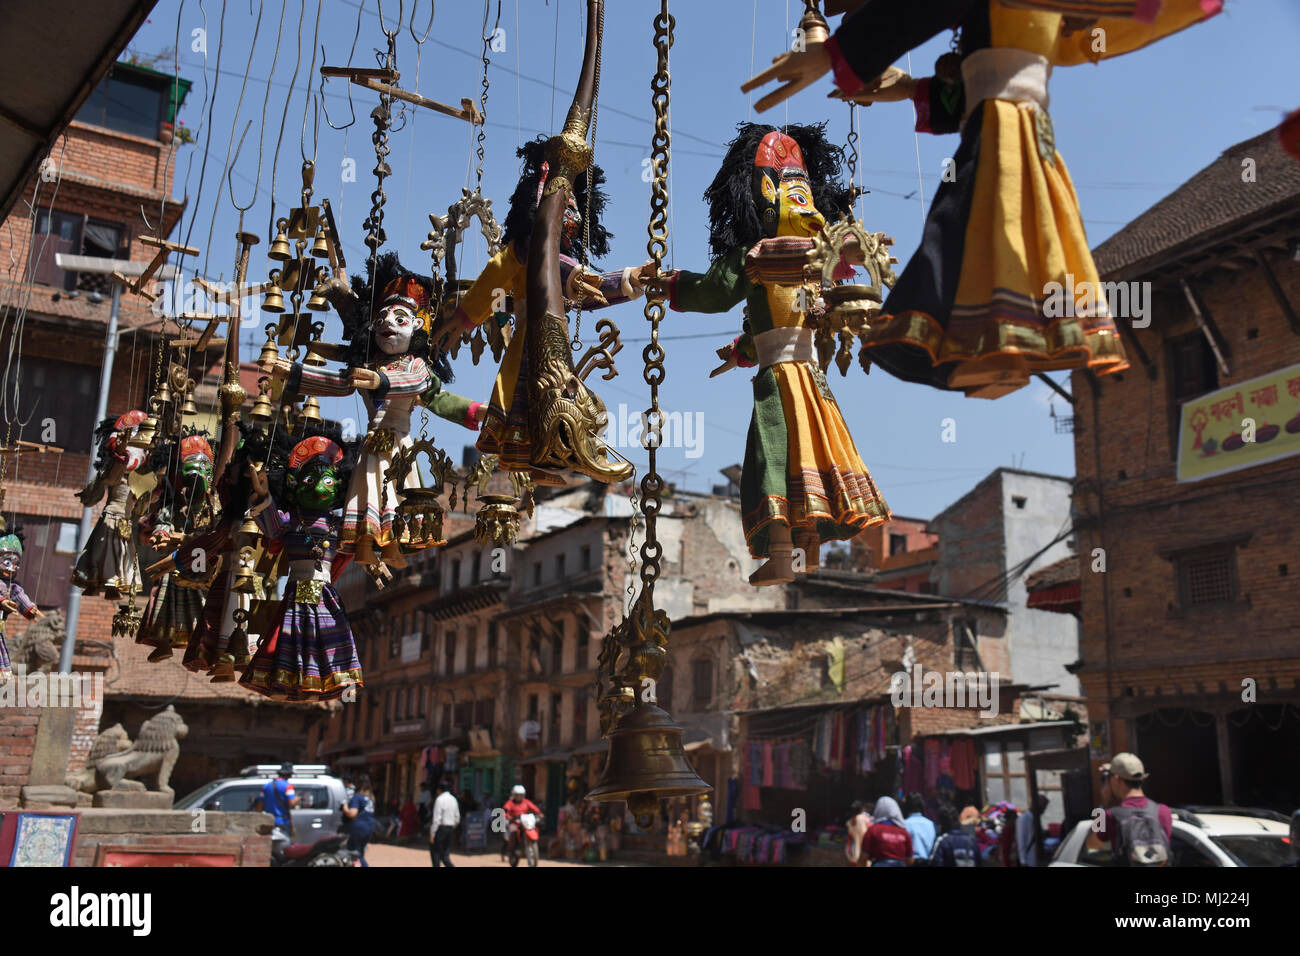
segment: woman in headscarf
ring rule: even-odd
[[[868,830],[864,843],[864,851],[870,861],[870,866],[906,866],[911,864],[913,852],[911,835],[907,829],[898,803],[894,798],[886,796],[877,800],[872,816],[874,821]]]

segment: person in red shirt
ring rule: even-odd
[[[521,785],[515,785],[512,789],[510,798],[501,806],[507,822],[506,834],[506,841],[503,847],[503,857],[510,847],[510,825],[518,821],[521,816],[529,812],[536,816],[536,825],[540,829],[543,816],[541,809],[526,797],[526,789]]]
[[[911,864],[913,853],[911,834],[907,829],[898,803],[892,797],[881,797],[876,803],[872,817],[875,822],[871,825],[863,842],[863,852],[869,857],[871,866],[906,866]]]

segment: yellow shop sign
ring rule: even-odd
[[[1209,393],[1183,403],[1181,412],[1177,472],[1178,482],[1189,482],[1251,467],[1300,453],[1300,364]]]

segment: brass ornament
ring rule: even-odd
[[[883,233],[870,233],[857,220],[846,217],[823,230],[815,236],[806,260],[805,275],[821,286],[820,294],[826,308],[809,310],[809,326],[814,329],[814,342],[821,371],[825,373],[833,360],[843,377],[851,366],[853,340],[855,336],[865,341],[871,321],[880,315],[885,287],[893,285],[898,279],[891,266],[898,261],[888,251],[894,240]],[[842,261],[861,264],[866,272],[870,284],[834,283],[833,274]],[[858,356],[864,368],[868,368],[865,349]]]
[[[474,537],[477,542],[483,545],[509,545],[517,540],[520,522],[520,517],[515,505],[517,500],[512,495],[487,495],[480,498],[482,505],[475,517]]]
[[[119,609],[113,617],[111,625],[111,633],[113,637],[131,638],[135,635],[141,622],[142,613],[135,603],[135,597],[133,593],[128,602],[119,605]]]
[[[240,419],[240,409],[247,396],[246,392],[240,384],[238,368],[233,362],[227,362],[223,382],[218,391],[222,412],[222,419],[224,424],[230,427],[235,427]]]
[[[414,549],[440,546],[446,543],[443,532],[444,509],[437,500],[451,484],[449,498],[454,500],[456,492],[455,469],[449,456],[428,438],[422,438],[394,455],[384,477],[383,500],[387,502],[388,488],[392,483],[398,502],[393,519],[393,535],[400,543]],[[430,488],[405,486],[421,452],[428,458],[433,484]]]

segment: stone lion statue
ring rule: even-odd
[[[85,768],[79,772],[68,775],[65,782],[68,787],[83,793],[91,793],[95,792],[96,768],[105,758],[125,752],[132,747],[132,743],[125,729],[118,723],[100,733],[93,743]]]
[[[155,781],[154,792],[173,793],[168,781],[179,755],[179,740],[187,735],[188,728],[172,705],[142,724],[137,740],[126,749],[103,757],[95,766],[96,789],[141,789],[143,785],[131,783],[145,777],[153,777]]]
[[[52,673],[59,663],[61,647],[65,636],[65,622],[63,609],[56,609],[45,614],[41,619],[31,622],[22,634],[6,639],[13,666],[22,665],[28,674],[41,673]]]

